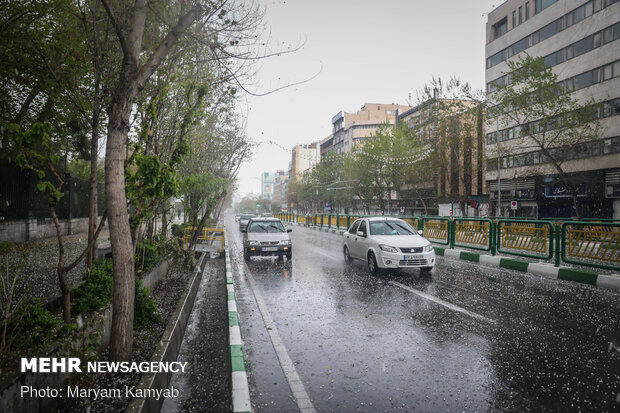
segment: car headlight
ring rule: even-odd
[[[399,251],[397,248],[390,246],[382,244],[379,245],[379,246],[381,250],[392,253],[398,253]]]
[[[260,245],[260,242],[258,241],[253,240],[249,240],[248,243],[248,245],[252,246],[256,246]]]
[[[430,243],[429,245],[425,246],[423,250],[425,252],[429,252],[433,251],[433,247]]]
[[[289,240],[280,240],[280,245],[291,245],[291,241]]]

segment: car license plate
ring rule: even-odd
[[[262,251],[268,252],[269,251],[277,251],[277,247],[264,247],[263,246]]]
[[[422,259],[423,257],[423,255],[404,255],[404,260],[411,260]]]

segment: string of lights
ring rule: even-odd
[[[410,155],[399,157],[390,157],[382,155],[377,155],[367,152],[362,156],[368,157],[375,161],[401,166],[414,164],[427,158],[435,150],[431,145],[427,144],[417,153]],[[269,139],[266,143],[274,146],[290,154],[293,154],[293,149],[288,149],[280,144]],[[303,154],[297,154],[298,157],[305,160],[315,160],[316,156],[310,156]],[[333,156],[330,161],[342,164],[343,162],[342,158]]]

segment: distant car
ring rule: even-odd
[[[271,256],[276,255],[280,258],[286,256],[289,261],[292,259],[292,245],[290,237],[288,233],[292,231],[291,229],[286,229],[279,219],[270,217],[255,217],[250,220],[247,229],[241,231],[244,233],[243,240],[244,259],[249,262],[252,256]]]
[[[235,222],[238,222],[241,216],[241,214],[235,214],[235,218],[234,216]]]
[[[248,222],[256,215],[250,214],[242,214],[239,219],[239,228],[242,232],[247,228]]]
[[[357,259],[366,261],[369,271],[374,274],[385,268],[419,268],[423,271],[430,271],[434,266],[436,261],[434,249],[430,242],[423,237],[406,222],[400,219],[387,217],[365,217],[357,220],[352,224],[348,231],[343,234],[343,254],[346,262]]]
[[[261,217],[273,217],[273,214],[271,213],[263,213],[262,212]]]

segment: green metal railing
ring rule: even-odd
[[[496,225],[496,251],[503,254],[513,255],[531,258],[535,258],[549,260],[553,259],[554,249],[554,226],[552,222],[540,220],[530,220],[504,219],[498,221]]]
[[[620,269],[620,223],[609,223],[586,221],[564,222],[561,227],[561,258],[564,262],[581,265],[614,270]]]
[[[452,228],[451,233],[451,248],[455,246],[478,250],[487,251],[494,253],[494,225],[493,220],[481,218],[459,218],[452,219],[451,224]]]
[[[395,216],[408,222],[413,228],[423,231],[424,237],[435,244],[444,245],[450,248],[457,247],[476,250],[487,251],[494,255],[498,253],[536,259],[553,261],[556,267],[563,263],[620,271],[620,221],[604,219],[587,219],[580,221],[565,219],[538,220],[531,218],[520,218],[506,219],[502,217],[495,218]],[[360,215],[334,214],[309,214],[302,217],[292,213],[282,213],[273,215],[288,223],[295,222],[309,226],[326,227],[330,229],[347,230]]]

